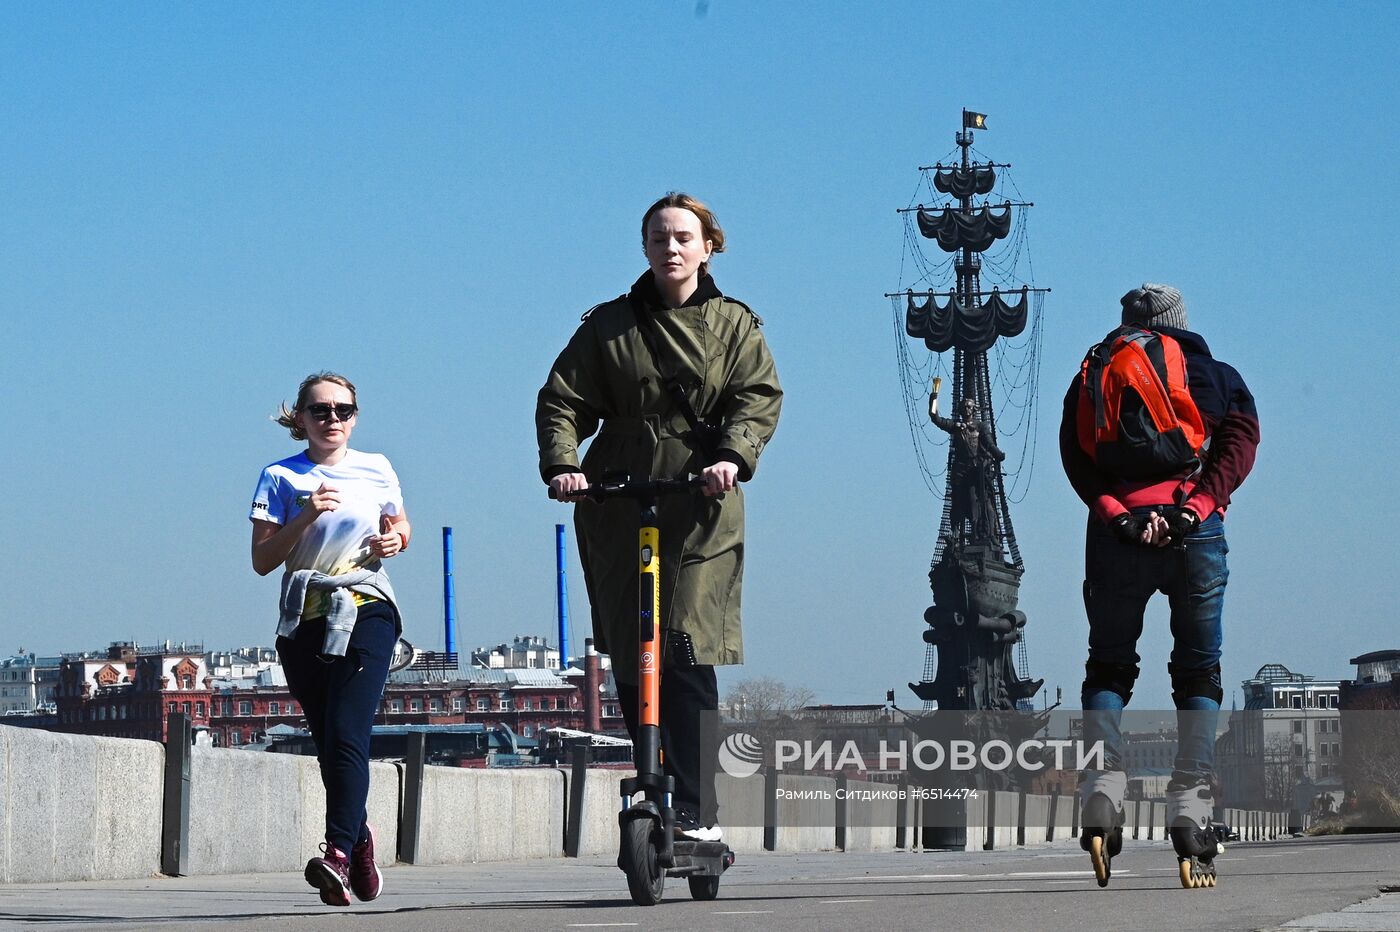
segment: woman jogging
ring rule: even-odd
[[[609,476],[623,472],[636,479],[703,476],[705,496],[668,496],[658,506],[664,566],[676,568],[662,577],[661,601],[665,631],[660,693],[661,735],[666,772],[675,779],[674,806],[678,833],[697,840],[720,841],[712,792],[701,793],[700,713],[718,708],[715,665],[742,663],[740,605],[744,544],[742,481],[749,480],[778,422],[782,393],[758,317],[744,304],[722,294],[709,274],[709,260],[724,249],[724,233],[709,208],[688,194],[672,193],[652,204],[641,220],[642,243],[649,267],[625,295],[591,309],[555,363],[538,397],[536,416],[541,475],[559,500]],[[610,654],[622,709],[635,740],[637,725],[638,512],[633,502],[618,500],[601,504],[580,500],[576,506],[576,528],[598,646]],[[581,464],[578,446],[597,431]]]
[[[316,747],[327,803],[324,854],[307,862],[305,876],[327,905],[349,906],[351,892],[363,902],[377,898],[383,881],[375,861],[374,836],[366,822],[371,726],[381,698],[401,624],[392,588],[380,562],[405,550],[411,533],[397,476],[384,455],[355,451],[348,446],[359,413],[354,385],[342,375],[320,371],[302,381],[293,409],[283,408],[277,421],[308,448],[263,469],[252,503],[252,564],[259,576],[283,566],[277,648],[292,696],[301,704]]]

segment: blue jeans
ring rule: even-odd
[[[1106,769],[1121,769],[1121,714],[1127,700],[1121,691],[1107,687],[1104,676],[1093,676],[1093,669],[1120,671],[1114,684],[1130,693],[1140,659],[1135,647],[1142,632],[1146,605],[1156,591],[1167,595],[1170,604],[1172,637],[1171,668],[1178,722],[1178,749],[1172,781],[1186,787],[1210,781],[1214,768],[1215,730],[1220,706],[1219,701],[1223,603],[1228,575],[1226,559],[1228,549],[1220,516],[1212,515],[1185,539],[1183,547],[1158,548],[1120,542],[1110,527],[1091,517],[1086,538],[1086,575],[1084,594],[1089,624],[1089,672],[1082,691],[1086,741],[1104,740]],[[1214,695],[1200,695],[1205,684],[1213,684]]]
[[[325,617],[302,621],[292,638],[279,637],[276,644],[291,694],[301,705],[316,747],[326,798],[326,841],[348,854],[354,845],[365,838],[366,804],[369,787],[369,757],[371,730],[383,694],[392,652],[398,637],[397,620],[393,606],[380,600],[360,606],[345,657],[327,658],[320,654],[325,632]]]

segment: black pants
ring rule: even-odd
[[[702,793],[702,755],[715,750],[702,748],[701,713],[718,709],[718,692],[716,675],[713,665],[682,666],[665,666],[660,677],[660,735],[664,761],[664,771],[675,781],[674,806],[694,808],[704,825],[714,824],[716,815],[713,789]],[[638,726],[638,686],[618,681],[616,685],[628,731],[635,744]]]
[[[325,617],[302,621],[292,638],[278,637],[277,647],[291,694],[301,705],[316,747],[326,798],[326,839],[345,854],[364,837],[369,778],[369,757],[371,730],[383,693],[392,652],[398,636],[396,615],[391,604],[376,600],[360,606],[345,657],[325,658],[320,653],[325,633]]]

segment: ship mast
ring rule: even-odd
[[[938,355],[952,351],[951,410],[939,411],[936,380],[926,413],[908,409],[916,437],[947,434],[946,488],[929,577],[934,602],[924,613],[925,666],[921,680],[908,686],[924,703],[926,715],[913,718],[914,730],[984,742],[992,737],[1016,742],[1030,738],[1043,724],[1044,713],[1028,716],[989,716],[981,713],[1008,713],[1025,708],[1043,685],[1024,670],[1024,633],[1027,617],[1017,607],[1024,567],[1012,525],[998,436],[988,352],[1002,339],[1018,337],[1027,327],[1032,300],[1050,290],[1033,287],[1014,270],[1024,232],[1019,229],[1010,261],[990,264],[991,277],[1006,282],[1011,290],[982,291],[983,253],[1012,232],[1013,208],[1030,208],[1033,204],[991,200],[1002,164],[972,159],[973,129],[986,129],[986,115],[964,110],[956,141],[961,155],[953,165],[922,166],[935,193],[948,196],[941,207],[910,206],[901,210],[907,226],[951,255],[955,278],[945,290],[901,291],[886,296],[905,299],[904,332]],[[946,797],[941,803],[925,803],[921,837],[924,847],[962,848],[966,842],[964,802]],[[977,774],[976,785],[984,789],[1012,789],[1020,778],[1011,772]],[[920,256],[919,267],[932,290],[931,274],[946,276],[946,266],[925,261],[916,236],[905,240]],[[1025,345],[1031,358],[1038,358],[1038,325]],[[911,387],[905,368],[905,400],[918,402],[919,387]],[[1027,408],[1034,404],[1034,379],[1026,380]],[[979,713],[950,721],[944,711]],[[1006,365],[1007,353],[1000,353],[997,366]]]
[[[953,351],[953,397],[950,411],[929,414],[936,426],[949,434],[946,492],[930,576],[934,604],[925,612],[927,655],[923,679],[909,686],[929,709],[1010,711],[1039,691],[1042,682],[1023,678],[1016,668],[1014,649],[1022,640],[1026,616],[1017,609],[1019,586],[1024,567],[1012,527],[998,440],[987,353],[999,339],[1018,336],[1027,325],[1030,295],[1049,291],[1024,285],[1013,292],[981,289],[982,253],[1010,234],[1013,208],[1032,207],[1030,203],[990,203],[999,170],[1011,166],[992,162],[978,163],[972,159],[973,129],[986,129],[985,115],[963,110],[962,129],[954,136],[961,153],[956,164],[927,166],[934,190],[953,199],[943,208],[910,207],[900,213],[915,213],[920,235],[952,254],[956,281],[952,292],[906,290],[906,334],[923,340],[934,353]],[[964,402],[973,401],[976,410],[969,419]]]
[[[957,298],[964,307],[974,306],[977,294],[980,290],[980,255],[964,244],[954,265],[957,278]],[[979,405],[984,411],[986,399],[978,398],[978,384],[973,374],[977,366],[967,365],[963,349],[956,349],[955,356],[955,380],[960,389],[956,398],[970,397],[979,400]],[[956,133],[955,140],[960,149],[961,167],[964,173],[971,173],[970,150],[973,139],[972,130],[966,128]],[[972,212],[972,189],[968,187],[959,199],[959,211],[966,215]],[[963,126],[967,124],[967,111],[963,110]]]

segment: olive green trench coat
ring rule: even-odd
[[[669,394],[639,330],[631,301],[641,301],[651,319],[661,366],[683,386],[697,415],[719,426],[718,458],[737,462],[741,481],[751,478],[779,419],[782,391],[757,317],[744,304],[722,296],[706,276],[692,304],[670,310],[645,299],[647,274],[632,293],[592,309],[556,361],[538,397],[536,417],[541,473],[546,480],[562,471],[581,468],[591,483],[622,472],[633,478],[682,478],[711,465]],[[737,664],[743,661],[740,609],[744,548],[744,495],[736,490],[711,499],[698,493],[665,497],[658,505],[662,567],[662,625],[691,636],[697,664]],[[637,682],[639,505],[629,499],[600,504],[584,501],[575,506],[575,523],[598,649],[611,655],[615,675],[625,683]],[[580,464],[579,445],[597,432]]]

